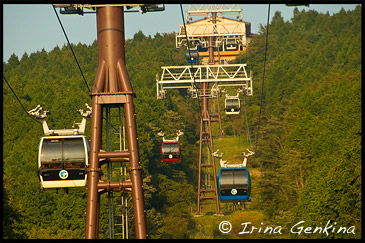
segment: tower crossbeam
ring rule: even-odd
[[[191,91],[195,90],[194,83],[210,83],[217,84],[212,88],[219,92],[222,86],[236,86],[245,91],[247,96],[253,96],[252,87],[252,78],[247,73],[245,68],[246,64],[227,64],[225,65],[197,65],[193,67],[189,66],[165,66],[161,67],[162,73],[161,77],[156,79],[157,94],[157,98],[162,100],[166,95],[167,89],[187,89]]]

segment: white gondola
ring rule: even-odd
[[[240,112],[240,98],[239,100],[238,95],[236,96],[227,96],[226,94],[225,105],[225,113],[229,115],[232,114],[239,114]]]
[[[41,138],[39,149],[38,161],[39,175],[41,183],[41,187],[46,189],[49,188],[62,188],[81,187],[85,187],[87,182],[88,155],[90,150],[88,139],[82,135],[77,135],[73,136],[50,136]]]
[[[226,42],[226,50],[237,50],[238,45],[237,44],[236,40],[234,39],[227,39]]]
[[[45,119],[49,111],[44,111],[41,114],[42,107],[39,105],[34,109],[28,112],[28,114],[37,118],[41,119],[45,137],[42,137],[39,145],[38,162],[38,167],[39,177],[42,189],[72,188],[77,187],[85,187],[87,183],[87,172],[90,146],[87,137],[83,135],[85,130],[86,122],[86,118],[91,117],[91,107],[86,104],[88,111],[84,112],[81,108],[79,111],[83,118],[81,123],[73,123],[80,127],[77,129],[66,129],[50,130]]]

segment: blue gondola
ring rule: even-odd
[[[219,196],[220,200],[225,201],[249,201],[250,197],[251,186],[249,173],[247,168],[244,167],[240,168],[221,168],[218,175],[218,186]]]
[[[199,60],[199,53],[197,49],[191,49],[186,51],[186,59],[188,63],[197,63]]]

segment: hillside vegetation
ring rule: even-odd
[[[253,72],[254,96],[245,98],[248,122],[255,155],[250,158],[248,165],[252,181],[252,202],[234,206],[230,203],[220,203],[224,216],[215,216],[215,204],[207,202],[202,205],[202,217],[195,217],[198,170],[199,136],[199,108],[195,99],[188,99],[184,91],[171,91],[165,101],[156,99],[156,73],[160,73],[163,65],[186,65],[184,50],[175,48],[175,33],[167,33],[145,36],[140,30],[133,38],[126,41],[126,58],[127,68],[136,96],[134,100],[137,120],[140,159],[143,167],[145,202],[149,238],[235,238],[239,239],[256,238],[361,238],[361,6],[351,11],[342,11],[332,16],[311,10],[299,12],[295,7],[293,17],[290,21],[284,21],[279,11],[275,13],[269,28],[268,51],[263,95],[261,91],[266,32],[266,26],[262,26],[259,32],[250,43],[248,51],[237,58],[237,62],[246,63]],[[19,239],[50,238],[85,238],[86,189],[80,189],[54,192],[40,190],[37,167],[38,143],[43,134],[42,127],[27,116],[7,85],[3,81],[3,237]],[[43,50],[18,57],[13,55],[3,65],[3,74],[27,110],[35,108],[38,104],[53,113],[46,118],[51,129],[71,128],[73,121],[80,122],[82,117],[75,111],[91,101],[88,91],[68,46],[56,47],[50,53]],[[250,146],[247,136],[246,119],[243,110],[240,115],[227,116],[222,113],[223,121],[224,139],[219,141],[214,124],[214,147],[225,153],[223,158],[237,163],[242,161],[241,153]],[[167,134],[174,134],[178,128],[185,131],[181,139],[182,161],[174,164],[163,164],[160,157],[161,138],[156,135],[159,127]],[[92,88],[97,66],[97,41],[90,45],[78,44],[73,47],[88,84]],[[107,194],[101,197],[99,238],[109,238]],[[334,226],[326,233],[290,233],[290,227],[303,220],[304,227],[324,227],[328,222]],[[225,219],[233,225],[231,233],[224,234],[219,231],[218,224]],[[242,223],[247,223],[263,230],[239,235],[243,228]],[[281,233],[263,233],[266,226],[281,227]],[[337,227],[351,228],[347,233],[337,233]],[[133,217],[131,217],[130,238],[134,237]],[[261,98],[263,103],[260,121],[258,116]],[[86,135],[90,136],[90,119],[87,124]]]

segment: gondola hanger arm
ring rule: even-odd
[[[177,134],[176,141],[178,141],[180,136],[181,136],[185,133],[183,132],[179,130],[178,130]]]
[[[247,148],[248,153],[247,154],[244,152],[242,152],[242,153],[246,158],[251,156],[255,154],[255,152],[253,151],[251,151]]]
[[[218,153],[219,149],[216,149],[218,150],[212,153],[213,156],[218,158],[222,158],[222,157],[224,153],[222,151],[222,153],[218,155]]]
[[[81,109],[77,110],[83,117],[81,123],[74,123],[72,127],[74,128],[76,124],[80,128],[78,129],[66,129],[50,130],[46,121],[46,118],[49,113],[50,115],[50,111],[46,110],[42,112],[42,107],[39,105],[35,108],[29,111],[28,112],[29,115],[41,120],[43,128],[44,135],[48,136],[51,135],[73,135],[84,134],[85,129],[86,125],[86,118],[90,117],[92,113],[92,109],[88,104],[84,104],[87,106],[87,110],[85,112]]]
[[[164,137],[165,135],[163,131],[162,130],[162,129],[158,131],[157,135],[161,137]]]
[[[37,105],[37,107],[29,111],[28,112],[29,115],[41,120],[42,125],[43,129],[45,135],[50,135],[51,133],[51,131],[50,131],[47,123],[45,119],[46,119],[47,115],[50,114],[50,111],[46,110],[41,113],[42,109],[43,108],[39,105]]]
[[[86,119],[90,117],[91,117],[92,113],[92,107],[90,107],[86,102],[85,105],[87,108],[87,110],[85,111],[82,109],[77,110],[81,115],[83,117],[81,123],[75,123],[75,121],[72,127],[74,128],[76,125],[80,128],[78,130],[77,128],[77,133],[80,134],[84,134],[86,126]]]

